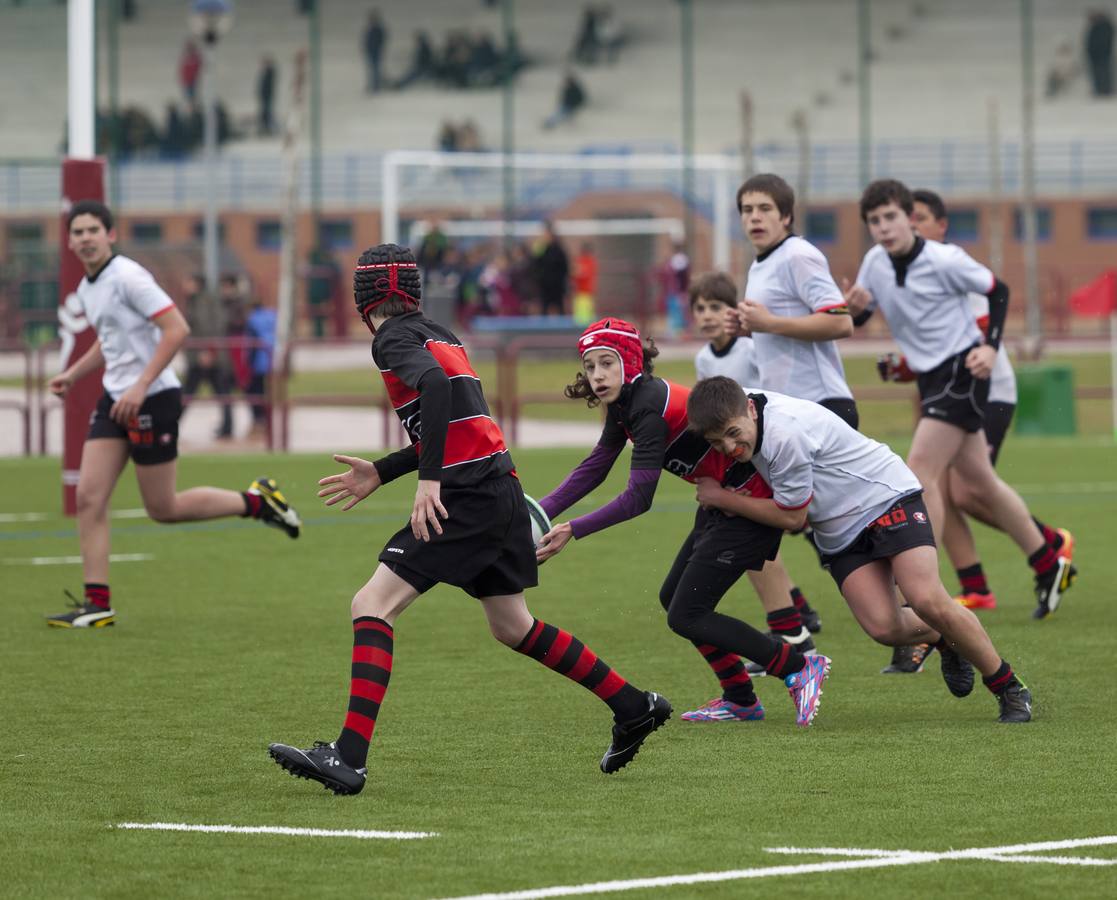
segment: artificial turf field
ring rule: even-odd
[[[314,500],[315,479],[337,469],[327,457],[185,457],[178,484],[244,486],[256,475],[272,474],[305,517],[299,541],[245,520],[163,527],[142,518],[115,518],[113,552],[155,557],[112,566],[116,627],[100,631],[55,631],[41,617],[64,608],[63,588],[81,589],[78,565],[31,565],[29,559],[78,554],[74,525],[59,514],[58,460],[0,460],[4,518],[45,511],[47,519],[0,523],[4,658],[0,710],[0,897],[318,897],[435,898],[744,870],[749,879],[651,886],[626,892],[633,897],[796,896],[1111,897],[1117,894],[1117,867],[1081,864],[1083,858],[1117,862],[1117,843],[982,859],[773,854],[765,848],[854,848],[934,852],[1117,836],[1117,714],[1114,703],[1117,457],[1108,439],[1009,439],[999,467],[1041,517],[1075,531],[1080,579],[1055,617],[1033,622],[1030,574],[1007,538],[978,528],[979,543],[1000,607],[982,615],[995,642],[1034,691],[1036,719],[1026,726],[998,726],[996,702],[980,686],[964,701],[948,695],[935,656],[918,676],[880,676],[890,652],[864,637],[801,538],[784,541],[789,570],[824,616],[819,648],[835,660],[815,725],[799,730],[784,686],[772,678],[757,681],[769,718],[760,724],[682,724],[677,717],[718,692],[698,653],[666,629],[657,591],[693,513],[692,488],[665,476],[651,514],[576,543],[546,565],[527,600],[535,615],[575,633],[635,684],[668,695],[677,712],[625,771],[607,778],[597,768],[609,736],[609,712],[592,694],[491,640],[475,600],[441,586],[419,600],[397,623],[394,670],[372,745],[367,786],[359,797],[338,797],[283,772],[265,753],[270,740],[303,745],[336,737],[346,704],[350,653],[349,599],[372,571],[379,548],[410,510],[413,481],[390,485],[347,514]],[[435,837],[407,840],[121,830],[122,822],[433,832]],[[576,450],[515,452],[525,489],[540,497],[582,456]],[[721,607],[760,623],[759,604],[742,583]],[[624,463],[579,509],[610,498],[624,484]],[[128,470],[113,501],[119,511],[141,505]]]

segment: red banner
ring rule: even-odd
[[[1074,315],[1089,317],[1107,317],[1117,312],[1117,270],[1110,270],[1091,282],[1070,293],[1070,308]]]
[[[104,160],[72,159],[63,160],[60,236],[59,290],[62,349],[59,372],[80,358],[95,342],[96,336],[86,319],[74,293],[85,273],[82,263],[68,248],[68,213],[73,203],[88,199],[104,201]],[[76,489],[83,445],[92,413],[102,392],[101,373],[99,369],[77,382],[66,395],[64,406],[64,440],[62,466],[63,510],[66,515],[76,515]]]

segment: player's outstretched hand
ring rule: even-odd
[[[437,534],[442,534],[443,530],[439,518],[446,519],[450,517],[440,501],[440,481],[419,479],[418,486],[410,521],[414,537],[429,543],[431,529]]]
[[[867,289],[856,283],[851,283],[848,278],[842,278],[841,284],[843,295],[851,314],[855,316],[865,311],[872,301],[872,295]]]
[[[336,454],[332,458],[337,462],[349,465],[349,469],[343,473],[327,476],[319,480],[318,484],[323,488],[316,495],[321,498],[327,498],[324,503],[328,506],[332,506],[343,500],[347,500],[346,504],[342,507],[343,511],[348,510],[371,494],[381,486],[381,480],[373,463],[359,458]]]
[[[556,525],[541,538],[536,548],[536,559],[540,564],[559,553],[573,536],[571,526],[569,522]]]
[[[987,380],[991,375],[995,361],[997,352],[994,348],[988,345],[981,345],[972,349],[966,356],[965,365],[973,377],[982,380]]]

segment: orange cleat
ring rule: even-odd
[[[1058,557],[1069,562],[1073,560],[1075,541],[1074,537],[1070,531],[1061,527],[1055,530],[1063,538],[1063,543],[1057,552]]]
[[[981,593],[971,592],[958,595],[954,598],[957,603],[969,609],[995,609],[997,605],[996,598],[992,592],[986,593]]]

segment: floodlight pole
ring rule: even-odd
[[[1039,297],[1035,192],[1035,128],[1034,7],[1033,0],[1021,0],[1020,9],[1022,32],[1022,93],[1021,210],[1023,230],[1025,275],[1025,297],[1027,317],[1027,353],[1034,358],[1039,356],[1042,337],[1042,316]]]
[[[694,109],[695,105],[694,88],[694,45],[693,22],[693,0],[679,0],[681,18],[682,136],[683,171],[682,196],[684,212],[685,234],[684,238],[687,255],[693,258],[695,218],[692,201],[694,193]]]
[[[859,176],[862,190],[869,182],[872,175],[871,85],[870,80],[871,38],[870,0],[858,0],[858,83],[859,105]]]
[[[322,101],[321,0],[313,0],[309,17],[309,44],[310,94],[309,111],[310,117],[310,203],[312,222],[312,246],[317,247],[320,240],[320,222],[322,202]]]
[[[515,218],[515,170],[511,160],[515,151],[514,126],[514,96],[515,72],[511,67],[515,60],[508,60],[506,64],[502,89],[502,150],[504,163],[502,169],[504,240],[505,249],[510,250],[515,241],[513,225]],[[506,61],[514,43],[514,0],[503,0],[501,5],[502,23]]]
[[[203,232],[204,275],[207,292],[212,296],[216,296],[219,278],[219,261],[216,171],[217,161],[217,130],[214,83],[215,79],[214,60],[217,41],[216,29],[210,29],[200,42],[204,137],[205,198]]]
[[[94,0],[68,0],[68,154],[70,158],[91,159],[95,154],[95,36],[96,32]]]

